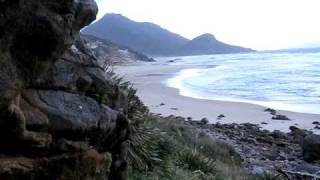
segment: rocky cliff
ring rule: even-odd
[[[143,54],[126,47],[123,47],[119,45],[115,44],[110,41],[98,38],[93,36],[87,35],[81,35],[81,37],[85,42],[87,46],[93,53],[97,58],[98,59],[98,63],[103,67],[108,67],[108,66],[125,64],[139,62],[151,62],[156,61],[152,58],[149,58],[149,57]]]
[[[128,137],[127,100],[127,94],[99,65],[94,55],[88,50],[79,36],[79,30],[94,20],[97,12],[97,6],[94,0],[61,0],[55,1],[33,0],[0,0],[0,176],[0,180],[15,179],[50,179],[55,180],[62,179],[125,179],[127,166],[125,147],[124,143]]]

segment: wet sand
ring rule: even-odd
[[[181,70],[191,68],[197,68],[196,66],[178,65],[136,64],[137,65],[118,66],[114,69],[116,73],[122,76],[127,80],[131,81],[136,89],[138,89],[138,95],[149,108],[152,113],[160,114],[164,116],[174,115],[176,116],[189,117],[195,120],[199,120],[206,117],[211,123],[219,122],[224,124],[233,123],[246,123],[259,124],[263,129],[272,130],[280,130],[284,132],[288,132],[290,126],[296,126],[303,129],[311,130],[320,135],[320,130],[315,129],[316,125],[312,124],[315,120],[320,122],[320,115],[316,114],[298,113],[294,112],[277,110],[277,114],[284,115],[290,118],[292,120],[273,120],[270,112],[265,112],[266,107],[254,104],[238,102],[221,101],[197,99],[189,97],[181,96],[178,89],[172,88],[166,86],[166,80],[173,76]],[[226,117],[220,119],[217,117],[220,115],[224,115]]]

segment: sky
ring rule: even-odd
[[[230,44],[239,45],[259,50],[279,49],[312,46],[320,46],[320,0],[97,0],[99,8],[98,19],[107,13],[119,13],[133,20],[140,22],[151,22],[159,25],[164,28],[190,39],[205,33],[210,33],[216,36],[217,39]]]

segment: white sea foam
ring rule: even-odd
[[[168,86],[179,89],[181,95],[202,99],[231,101],[252,103],[262,105],[279,109],[300,112],[320,114],[320,53],[306,54],[288,54],[254,53],[252,54],[236,54],[220,55],[183,57],[179,62],[173,63],[179,65],[185,64],[190,65],[196,65],[197,68],[183,70],[167,81]],[[212,66],[218,66],[213,69]]]

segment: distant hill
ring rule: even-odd
[[[188,39],[164,29],[157,25],[150,23],[141,23],[133,21],[121,15],[117,14],[107,14],[101,19],[95,23],[83,30],[83,33],[93,35],[100,38],[109,40],[115,43],[129,47],[137,51],[145,53],[149,55],[170,55],[172,52],[172,50],[186,43]]]
[[[155,24],[136,22],[118,14],[106,14],[105,16],[82,31],[83,33],[95,36],[130,48],[148,55],[157,56],[193,55],[225,53],[236,53],[253,51],[251,49],[234,46],[223,43],[215,39],[214,35],[206,34],[198,37],[192,40],[183,37],[175,33],[169,31]]]
[[[181,47],[177,53],[181,55],[194,55],[213,54],[234,53],[248,52],[253,51],[250,49],[237,46],[233,46],[219,41],[211,34],[204,34],[202,35],[197,37],[192,40],[187,42],[186,44]]]
[[[272,50],[262,51],[260,52],[264,52],[269,53],[269,52],[274,53],[316,53],[320,52],[320,47],[316,48],[298,48],[288,49]]]
[[[86,45],[93,53],[97,58],[98,62],[101,66],[106,66],[122,64],[134,62],[144,61],[145,62],[151,62],[155,61],[155,60],[141,53],[135,51],[129,48],[117,45],[107,40],[101,39],[93,36],[87,35],[81,35],[81,37]]]

